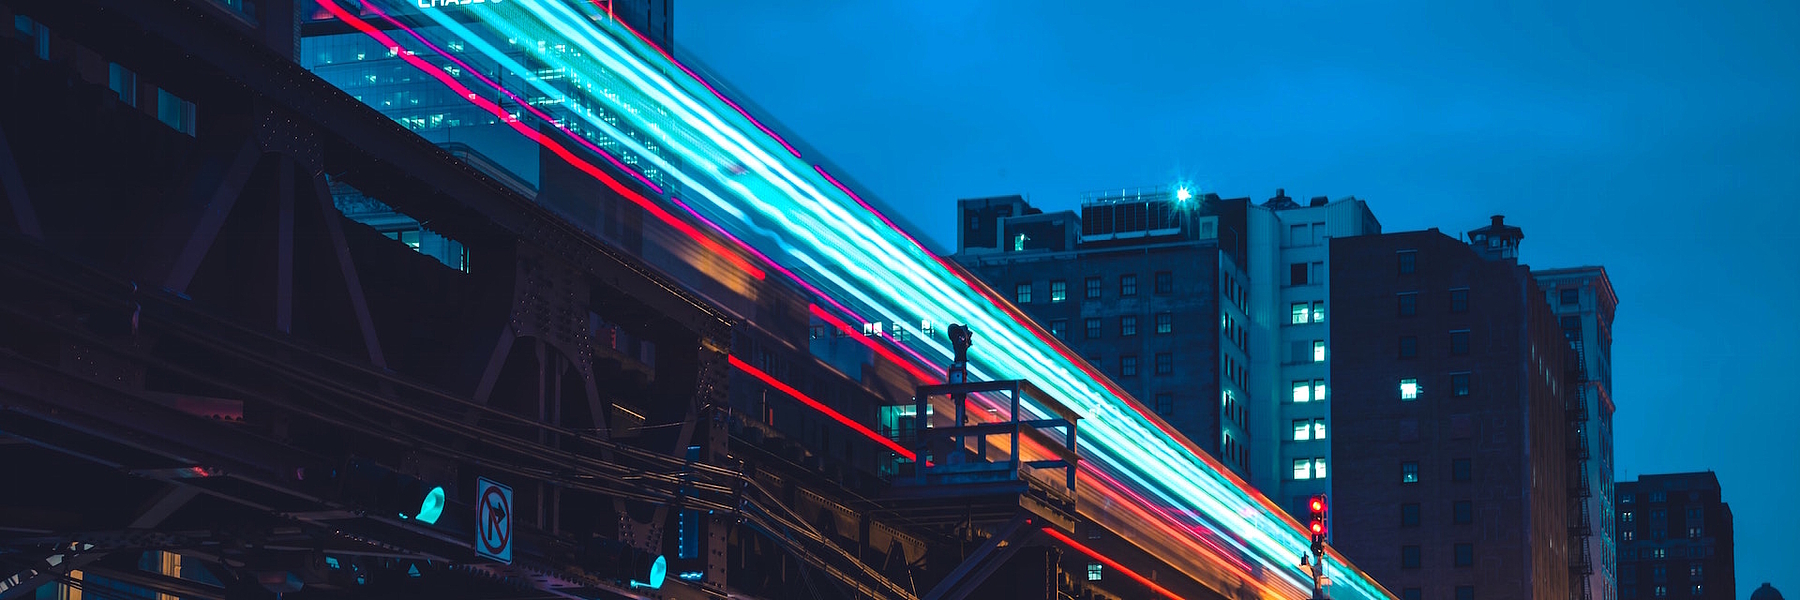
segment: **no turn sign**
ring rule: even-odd
[[[512,514],[512,491],[510,487],[484,478],[478,478],[475,523],[476,538],[473,545],[479,555],[507,564],[512,562],[513,523]]]

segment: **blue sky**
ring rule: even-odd
[[[1791,595],[1800,592],[1800,571],[1782,557],[1782,543],[1800,532],[1789,509],[1800,496],[1800,401],[1792,378],[1800,364],[1800,260],[1800,2],[1512,2],[1451,7],[1442,3],[1212,2],[849,2],[676,0],[675,43],[875,195],[943,252],[954,248],[954,199],[1017,192],[1049,211],[1074,207],[1082,191],[1186,181],[1228,197],[1351,195],[1366,199],[1388,232],[1438,227],[1451,234],[1484,225],[1497,212],[1526,231],[1523,260],[1536,267],[1606,265],[1620,298],[1614,352],[1617,476],[1713,469],[1736,515],[1739,596],[1768,580]]]

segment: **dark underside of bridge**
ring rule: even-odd
[[[725,393],[735,320],[661,275],[308,73],[211,3],[185,0],[0,0],[0,18],[17,25],[0,47],[0,600],[78,589],[84,598],[469,598],[1090,598],[1100,586],[1068,581],[1059,546],[1031,536],[1043,526],[998,510],[986,527],[974,527],[975,505],[922,527],[918,516],[879,501],[884,481],[830,477],[766,427],[731,414]],[[345,188],[379,201],[467,248],[467,268],[455,268],[343,216],[332,195]],[[481,479],[511,487],[510,563],[476,553]],[[631,584],[656,554],[668,558],[668,582],[655,591]],[[152,105],[155,85],[203,108],[199,120]],[[418,489],[444,489],[442,515],[415,515]],[[129,62],[137,95],[108,88],[119,62]],[[1207,594],[1186,580],[1164,583],[1196,598]],[[1120,577],[1114,596],[1146,592]]]

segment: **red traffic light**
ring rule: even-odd
[[[1326,505],[1323,496],[1313,496],[1310,502],[1310,509],[1312,513],[1317,514],[1325,512]]]
[[[1322,521],[1318,520],[1313,520],[1310,525],[1310,529],[1313,534],[1320,534],[1324,533],[1324,525]]]

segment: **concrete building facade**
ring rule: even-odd
[[[1260,401],[1251,412],[1252,457],[1251,482],[1299,520],[1306,518],[1308,497],[1331,491],[1330,391],[1331,329],[1328,323],[1330,246],[1331,239],[1380,233],[1380,224],[1363,201],[1352,197],[1333,201],[1319,196],[1302,205],[1278,189],[1275,197],[1248,210],[1251,396]]]
[[[1617,484],[1616,525],[1619,536],[1618,578],[1620,599],[1690,598],[1706,600],[1736,599],[1733,517],[1716,476],[1710,472],[1650,475]]]
[[[1329,243],[1332,314],[1357,316],[1329,321],[1335,356],[1330,365],[1334,396],[1330,404],[1334,467],[1331,503],[1333,545],[1349,559],[1403,598],[1568,598],[1569,590],[1564,397],[1567,342],[1529,269],[1517,263],[1517,244],[1523,233],[1496,220],[1494,227],[1468,244],[1434,230],[1335,238]]]

